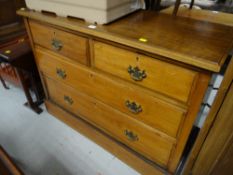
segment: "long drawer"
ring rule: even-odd
[[[64,58],[56,54],[52,53],[47,50],[36,47],[36,57],[39,68],[42,72],[48,76],[67,84],[82,92],[87,94],[129,115],[134,118],[163,132],[173,137],[176,137],[179,128],[183,118],[184,118],[185,112],[184,110],[174,105],[168,103],[159,99],[152,95],[144,92],[142,88],[138,89],[137,86],[116,81],[109,77],[96,72],[91,70],[87,67],[72,63],[68,61]],[[116,95],[116,91],[118,95]]]
[[[137,151],[153,161],[164,167],[167,165],[173,145],[174,145],[174,140],[162,135],[151,128],[146,126],[142,124],[136,120],[104,104],[93,98],[81,93],[70,87],[62,83],[53,80],[49,78],[44,78],[47,88],[49,96],[49,99],[67,110],[77,115],[101,128],[103,130],[136,151]]]
[[[133,52],[129,51],[99,42],[95,41],[94,44],[94,54],[93,63],[94,67],[127,80],[136,84],[156,91],[176,99],[185,103],[188,103],[189,95],[198,73],[194,71],[156,59],[143,55]]]
[[[40,45],[46,48],[63,55],[73,60],[86,65],[89,62],[87,54],[88,52],[87,45],[88,47],[88,42],[86,38],[70,33],[61,30],[48,26],[42,25],[38,23],[33,21],[29,21],[29,23],[31,30],[33,39],[35,43]]]

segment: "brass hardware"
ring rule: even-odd
[[[73,99],[72,98],[68,96],[64,96],[64,99],[67,104],[72,105],[73,103]]]
[[[53,38],[51,44],[54,50],[59,51],[61,50],[63,46],[62,42],[58,40]]]
[[[134,67],[134,68],[131,66],[128,67],[128,72],[133,80],[137,81],[141,81],[145,78],[146,78],[147,75],[146,74],[145,70],[141,71],[138,67]]]
[[[142,112],[142,108],[141,105],[136,104],[135,102],[130,102],[128,99],[125,103],[126,106],[129,110],[130,111],[135,114],[137,114],[141,112]]]
[[[128,140],[133,141],[138,141],[139,140],[138,136],[131,131],[127,130],[125,130],[124,133],[128,139]]]
[[[13,51],[9,50],[4,51],[5,54],[9,54]]]
[[[57,74],[60,78],[65,79],[66,77],[67,76],[65,71],[59,68],[57,68],[56,71]]]

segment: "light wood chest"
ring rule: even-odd
[[[229,27],[182,18],[174,18],[169,15],[140,11],[116,22],[103,26],[99,25],[94,29],[90,29],[88,24],[76,19],[71,19],[49,16],[40,13],[28,11],[19,11],[18,14],[25,16],[25,21],[43,83],[46,94],[46,104],[48,111],[69,125],[90,138],[143,174],[157,174],[174,173],[179,163],[183,151],[210,79],[212,72],[218,72],[223,64],[232,45],[233,30]]]

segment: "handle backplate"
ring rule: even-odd
[[[71,97],[65,95],[64,98],[64,100],[67,104],[72,105],[74,101],[73,100]]]
[[[56,73],[60,78],[65,79],[67,76],[65,70],[59,69],[61,68],[56,68]]]
[[[53,49],[57,51],[60,51],[61,50],[63,46],[62,42],[54,38],[53,37],[51,44]]]
[[[147,77],[146,72],[145,70],[140,70],[140,68],[136,66],[136,67],[129,66],[128,68],[128,72],[133,80],[137,81],[141,81]]]
[[[125,130],[124,133],[128,140],[133,141],[138,141],[139,140],[138,136],[131,131],[127,130]]]
[[[128,100],[126,100],[125,105],[129,110],[131,112],[135,114],[139,114],[138,113],[142,112],[142,108],[140,104],[139,106],[136,102],[131,102]]]

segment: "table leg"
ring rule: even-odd
[[[0,74],[0,80],[2,84],[5,89],[10,89],[6,84],[4,80]]]
[[[36,96],[36,101],[35,103],[39,105],[43,103],[44,102],[44,98],[42,97],[44,97],[42,93],[43,92],[39,92],[39,88],[40,88],[38,84],[36,82],[36,77],[35,79],[36,75],[37,74],[31,73],[30,74],[30,78],[29,76],[31,84],[31,85],[34,92]]]
[[[40,114],[43,110],[41,108],[40,109],[36,103],[34,103],[30,93],[30,90],[27,84],[26,83],[25,78],[24,78],[22,70],[21,70],[17,68],[16,67],[16,71],[18,76],[20,80],[21,86],[22,87],[26,97],[27,101],[28,102],[24,104],[38,114]]]
[[[175,6],[173,11],[173,15],[176,16],[181,2],[181,0],[176,0]]]
[[[189,9],[193,9],[192,8],[194,4],[194,0],[191,0],[190,6]]]

